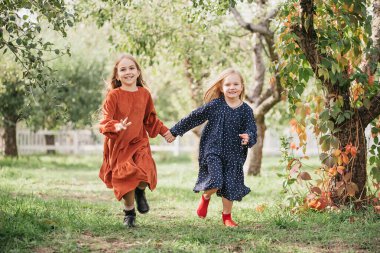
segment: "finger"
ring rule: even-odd
[[[127,122],[129,123],[125,124],[125,127],[127,127],[131,125],[133,123],[131,122]]]

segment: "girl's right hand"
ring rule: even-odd
[[[128,118],[127,116],[124,120],[120,120],[120,123],[116,123],[115,126],[117,132],[123,130],[127,129],[128,126],[132,124],[132,122],[128,122]]]

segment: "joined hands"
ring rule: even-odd
[[[169,129],[163,136],[168,143],[174,142],[173,141],[177,138],[175,137],[174,137],[170,131]]]

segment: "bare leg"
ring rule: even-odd
[[[123,224],[128,227],[135,227],[136,217],[136,215],[134,207],[134,196],[135,191],[134,190],[125,194],[123,197],[125,207],[124,212],[125,213],[124,220]]]
[[[210,199],[211,195],[217,192],[218,189],[216,188],[212,189],[211,189],[204,191],[204,192],[203,196],[207,199]]]
[[[138,186],[139,189],[143,190],[149,185],[145,182],[140,182],[140,184]]]
[[[233,201],[231,201],[223,197],[222,199],[223,207],[222,217],[224,225],[228,227],[234,227],[238,226],[232,219],[231,214],[233,203]]]
[[[230,214],[232,210],[233,202],[234,201],[231,201],[223,197],[222,196],[223,210],[223,214]]]
[[[124,203],[126,210],[130,210],[134,208],[135,193],[133,189],[132,191],[131,191],[127,193],[123,196]]]

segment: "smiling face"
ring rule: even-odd
[[[140,72],[137,67],[134,61],[130,59],[126,58],[123,58],[119,63],[117,66],[117,79],[121,81],[122,85],[131,86],[135,86],[138,78],[140,74]]]
[[[233,99],[231,100],[239,99],[241,94],[243,90],[243,86],[242,81],[239,75],[235,73],[233,73],[225,77],[222,83],[221,90],[226,98]]]

